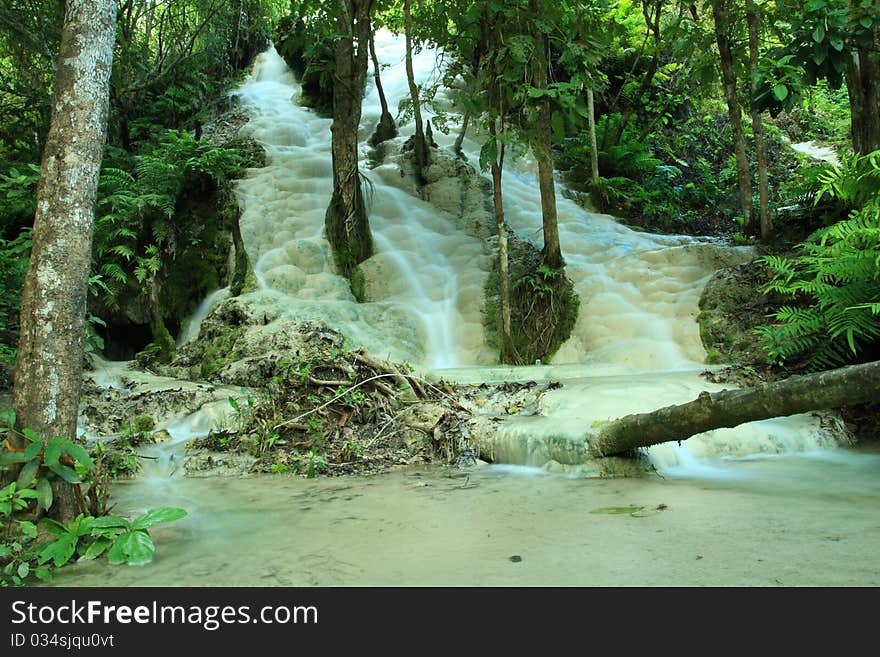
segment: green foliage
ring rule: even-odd
[[[9,240],[0,237],[0,363],[13,363],[18,337],[18,318],[21,292],[27,268],[29,252],[31,247],[32,232],[29,228],[22,231],[15,239]]]
[[[208,180],[219,186],[241,174],[244,162],[236,150],[219,147],[207,141],[197,140],[187,133],[167,131],[157,146],[127,163],[130,169],[105,166],[100,181],[95,233],[93,270],[98,278],[91,290],[110,308],[116,307],[119,294],[130,284],[142,285],[159,274],[163,263],[179,246],[199,239],[190,226],[177,224],[175,211],[184,190],[202,187]]]
[[[41,509],[48,510],[53,503],[52,483],[54,479],[59,478],[69,483],[80,483],[82,479],[76,469],[78,465],[88,469],[94,465],[91,457],[82,445],[67,439],[55,437],[44,440],[31,429],[25,428],[18,432],[15,428],[15,413],[10,409],[3,409],[0,418],[0,436],[12,434],[17,434],[26,441],[26,446],[20,451],[15,451],[5,448],[0,452],[0,467],[7,468],[12,465],[21,465],[16,482],[21,490],[34,488],[37,493],[36,499]]]
[[[827,196],[852,209],[848,218],[818,230],[799,246],[802,253],[795,258],[765,257],[764,261],[773,276],[766,290],[776,292],[797,303],[784,306],[774,314],[775,324],[758,328],[763,336],[768,355],[772,362],[781,363],[787,360],[802,358],[814,369],[838,366],[856,359],[864,347],[880,339],[880,204],[880,151],[868,155],[845,157],[841,168],[828,168],[822,176],[817,201]]]

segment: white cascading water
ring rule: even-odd
[[[749,258],[748,249],[724,247],[711,239],[641,233],[620,225],[612,217],[589,212],[558,193],[559,232],[567,271],[582,302],[574,333],[554,357],[552,366],[518,368],[490,367],[497,355],[486,346],[482,329],[483,289],[492,258],[485,244],[456,227],[451,218],[416,196],[397,164],[387,162],[365,171],[370,183],[369,219],[375,242],[375,255],[365,263],[368,303],[356,303],[345,280],[335,274],[329,247],[323,236],[324,216],[332,189],[330,121],[299,105],[300,87],[274,47],[259,56],[251,76],[236,93],[252,118],[243,131],[266,147],[268,166],[251,171],[238,185],[243,237],[260,286],[246,297],[258,307],[271,307],[280,317],[325,322],[378,355],[406,361],[437,376],[461,381],[563,379],[567,385],[542,399],[542,418],[511,419],[503,429],[513,442],[529,446],[512,450],[510,458],[542,464],[541,438],[566,436],[576,440],[593,422],[693,399],[700,391],[721,389],[699,377],[705,357],[696,320],[700,291],[717,268]],[[651,457],[660,469],[685,468],[696,456],[808,450],[831,446],[834,442],[807,415],[794,418],[753,423],[736,429],[712,432],[679,446],[652,448]],[[533,163],[524,155],[504,170],[504,198],[507,223],[520,235],[540,245],[541,210]],[[379,32],[376,42],[385,91],[392,108],[408,95],[402,37]],[[365,145],[378,120],[381,104],[369,74],[360,129],[362,166],[370,155]],[[423,84],[436,75],[436,52],[424,48],[413,60],[417,79]],[[480,142],[471,130],[463,148],[470,162],[477,162]],[[456,124],[450,134],[433,133],[441,149],[452,145]],[[402,126],[390,153],[412,134],[412,126]],[[436,98],[452,109],[442,90]]]

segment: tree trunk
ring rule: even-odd
[[[468,128],[471,115],[469,111],[465,111],[462,122],[462,127],[454,143],[453,150],[457,156],[461,157],[463,156],[462,147]]]
[[[414,113],[415,128],[414,147],[416,170],[420,185],[423,181],[423,170],[429,163],[429,153],[425,137],[421,112],[419,92],[418,86],[415,82],[412,61],[412,20],[409,0],[404,0],[403,4],[405,20],[405,38],[406,48],[405,65],[407,77]]]
[[[371,0],[338,0],[337,31],[342,36],[336,41],[332,136],[333,195],[325,217],[326,234],[334,253],[334,259],[339,273],[351,281],[358,264],[372,255],[372,240],[360,181],[358,161],[358,128],[361,116],[362,97],[367,66],[367,54],[370,30],[370,12]]]
[[[505,223],[503,206],[502,183],[504,144],[499,144],[498,149],[498,157],[491,163],[491,171],[493,182],[493,204],[498,237],[499,277],[500,309],[500,323],[499,330],[500,362],[509,362],[512,343],[511,336],[511,310],[508,247],[507,233]],[[497,132],[494,120],[490,120],[489,131],[491,139],[497,139]]]
[[[381,143],[397,136],[397,128],[394,120],[389,111],[387,101],[381,81],[380,68],[379,62],[375,51],[374,36],[373,30],[371,28],[369,38],[369,51],[373,66],[375,83],[380,102],[381,109],[381,113],[379,121],[375,131],[370,140],[371,145],[376,146]]]
[[[539,184],[541,199],[544,246],[542,252],[542,263],[553,270],[561,270],[563,266],[558,228],[556,200],[551,145],[551,111],[549,101],[545,101],[539,104],[533,139],[533,149],[537,161]],[[539,27],[533,27],[533,34],[535,41],[535,54],[532,61],[533,85],[539,89],[546,89],[548,81],[548,61],[546,56],[544,36]],[[541,20],[541,6],[539,0],[531,0],[530,5],[535,24]]]
[[[737,81],[734,66],[731,32],[733,27],[728,10],[728,0],[712,0],[716,39],[720,57],[720,66],[724,91],[733,138],[733,145],[735,153],[740,203],[744,223],[742,231],[746,234],[755,234],[754,215],[751,198],[751,175],[747,159],[740,104],[737,97]]]
[[[766,243],[772,238],[773,230],[772,217],[770,216],[769,197],[768,162],[767,148],[761,113],[753,109],[750,112],[755,142],[758,170],[760,224],[760,237]],[[757,89],[756,81],[759,61],[759,32],[760,14],[754,0],[746,0],[749,35],[749,69],[751,81],[750,89],[752,98],[756,97]]]
[[[587,88],[587,95],[588,125],[591,153],[590,157],[591,163],[591,179],[596,182],[599,178],[598,153],[596,129],[594,92],[591,88]]]
[[[602,427],[593,441],[593,451],[602,457],[674,440],[683,440],[699,433],[717,428],[734,427],[747,422],[880,400],[880,360],[870,363],[846,367],[810,375],[795,376],[785,380],[740,390],[725,390],[715,393],[702,392],[696,400],[680,405],[670,406],[648,413],[625,416]]]
[[[67,0],[53,97],[51,121],[43,152],[30,262],[23,290],[20,317],[20,336],[14,371],[13,406],[16,412],[18,428],[30,428],[46,439],[53,437],[75,439],[80,398],[85,336],[85,320],[96,194],[106,131],[117,9],[115,0]],[[62,482],[55,490],[55,514],[67,521],[77,514],[71,486]]]
[[[858,49],[854,52],[851,60],[844,65],[844,74],[848,92],[851,114],[851,127],[853,148],[856,153],[864,155],[880,148],[880,55],[876,54],[880,46],[880,39],[876,36],[880,28],[875,28],[874,53],[865,48]]]

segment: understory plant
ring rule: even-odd
[[[0,414],[0,435],[7,438],[0,449],[0,474],[14,472],[16,479],[0,490],[0,587],[25,585],[30,575],[45,580],[51,577],[51,568],[64,566],[74,558],[93,559],[106,553],[111,564],[142,565],[151,562],[156,548],[147,530],[154,525],[176,520],[186,515],[186,510],[170,507],[152,509],[132,520],[108,514],[109,472],[102,462],[103,452],[93,460],[84,446],[74,441],[57,437],[46,440],[30,429],[15,430],[15,412],[4,408]],[[53,482],[59,479],[73,486],[80,514],[67,525],[47,516],[54,511]],[[8,438],[14,432],[26,442],[22,449],[13,448]]]
[[[847,218],[817,231],[798,247],[801,253],[793,258],[766,256],[763,260],[772,275],[766,292],[775,292],[792,301],[773,314],[774,324],[759,327],[770,361],[778,364],[794,359],[803,359],[809,368],[816,369],[839,366],[858,359],[866,348],[880,339],[880,219],[880,150],[864,156],[855,155],[844,157],[840,167],[829,167],[820,177],[820,187],[816,197],[816,203],[827,197],[850,209]]]

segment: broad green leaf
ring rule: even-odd
[[[38,442],[31,442],[27,447],[24,452],[24,456],[29,460],[35,459],[39,455],[42,450],[42,443]]]
[[[23,536],[31,538],[35,538],[38,532],[35,524],[29,521],[18,521],[19,528]]]
[[[54,471],[54,466],[58,464],[62,453],[60,439],[54,438],[49,440],[46,446],[43,459],[45,465]]]
[[[145,514],[135,519],[132,524],[132,528],[136,530],[145,529],[156,524],[175,521],[187,515],[186,510],[180,508],[166,507],[159,507],[161,508],[151,509]]]
[[[132,527],[127,519],[117,516],[111,516],[109,515],[96,518],[92,526],[93,530],[101,528],[122,528],[128,530]]]
[[[125,538],[131,534],[125,533],[116,538],[108,553],[108,563],[111,565],[118,565],[126,562],[126,554],[123,547]]]
[[[53,493],[50,481],[44,477],[41,477],[36,484],[36,489],[38,493],[38,504],[42,509],[47,510],[52,507],[53,499]]]
[[[5,451],[0,454],[0,464],[4,464],[23,463],[32,460],[26,456],[24,452],[13,452]]]
[[[67,528],[65,526],[54,520],[49,518],[42,518],[39,523],[40,527],[52,535],[58,537],[62,536],[69,533]]]
[[[479,158],[481,170],[485,171],[489,169],[492,165],[497,163],[498,157],[498,145],[496,139],[488,139],[483,145],[480,152],[480,158]]]
[[[789,93],[787,86],[783,84],[778,84],[773,87],[773,92],[776,97],[779,101],[784,101]]]
[[[22,429],[22,435],[29,441],[34,444],[42,445],[42,440],[39,434],[28,428]]]
[[[30,486],[36,476],[40,464],[38,460],[34,459],[25,464],[20,471],[17,483],[20,488],[25,488]]]
[[[155,550],[155,546],[151,538],[147,532],[142,530],[137,530],[121,536],[121,548],[126,560],[129,565],[145,565],[152,561]]]
[[[43,564],[51,559],[56,567],[60,567],[68,563],[75,551],[78,538],[74,534],[67,533],[51,543],[40,552],[39,563]]]
[[[820,44],[824,40],[825,36],[825,29],[824,24],[820,22],[817,26],[813,32],[812,37],[815,42]]]
[[[89,545],[82,558],[86,560],[92,560],[104,553],[113,542],[113,538],[103,537],[97,538]]]
[[[93,462],[88,452],[80,445],[71,441],[65,441],[62,447],[62,451],[78,462],[89,468],[93,467]]]
[[[73,484],[77,483],[81,483],[81,479],[75,470],[67,466],[57,463],[49,467],[51,470],[57,474],[63,479],[69,483]]]
[[[17,571],[19,576],[23,579],[27,577],[30,572],[30,567],[28,563],[24,562],[19,565]]]

